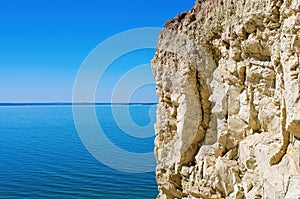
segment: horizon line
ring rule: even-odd
[[[158,104],[158,102],[0,102],[0,106],[12,106],[12,105],[17,106],[28,105],[26,106],[35,105],[151,105]]]

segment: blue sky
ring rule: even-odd
[[[77,72],[86,56],[101,42],[113,35],[133,28],[150,27],[162,27],[166,21],[178,14],[191,8],[195,0],[133,0],[123,1],[117,0],[111,1],[99,0],[2,0],[0,5],[0,102],[71,102],[73,86]],[[130,54],[126,58],[120,58],[106,75],[105,88],[100,88],[96,95],[96,101],[108,101],[113,87],[114,81],[136,64],[150,62],[155,50],[150,49]],[[154,86],[146,86],[134,95],[136,101],[155,101]],[[137,61],[133,65],[133,60]]]

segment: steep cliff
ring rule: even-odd
[[[158,198],[263,198],[277,198],[296,199],[300,198],[300,36],[300,0],[198,0],[190,11],[181,14],[168,22],[159,36],[157,51],[152,62],[152,68],[157,84],[157,93],[159,100],[157,111],[155,150],[158,165],[156,172],[160,193]]]

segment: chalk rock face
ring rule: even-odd
[[[155,150],[157,161],[156,173],[159,191],[158,198],[194,198],[215,199],[220,198],[275,199],[300,199],[300,5],[300,0],[197,0],[193,8],[167,22],[158,39],[157,50],[152,62],[152,68],[156,81],[159,100],[157,111]]]

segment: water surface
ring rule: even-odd
[[[86,149],[79,138],[75,128],[72,116],[72,107],[69,105],[58,105],[52,106],[46,105],[40,106],[32,105],[28,106],[24,105],[20,106],[10,105],[10,106],[0,106],[0,198],[12,198],[16,199],[20,198],[114,198],[118,199],[133,198],[155,198],[157,194],[157,189],[154,172],[137,174],[121,172],[110,168],[104,165],[93,157]],[[125,150],[137,152],[146,152],[153,151],[153,137],[144,139],[136,138],[128,136],[118,128],[113,119],[109,105],[97,105],[96,110],[100,123],[109,139],[117,145]],[[115,105],[122,109],[129,108],[133,119],[137,124],[145,125],[149,123],[149,119],[148,112],[151,105]]]

